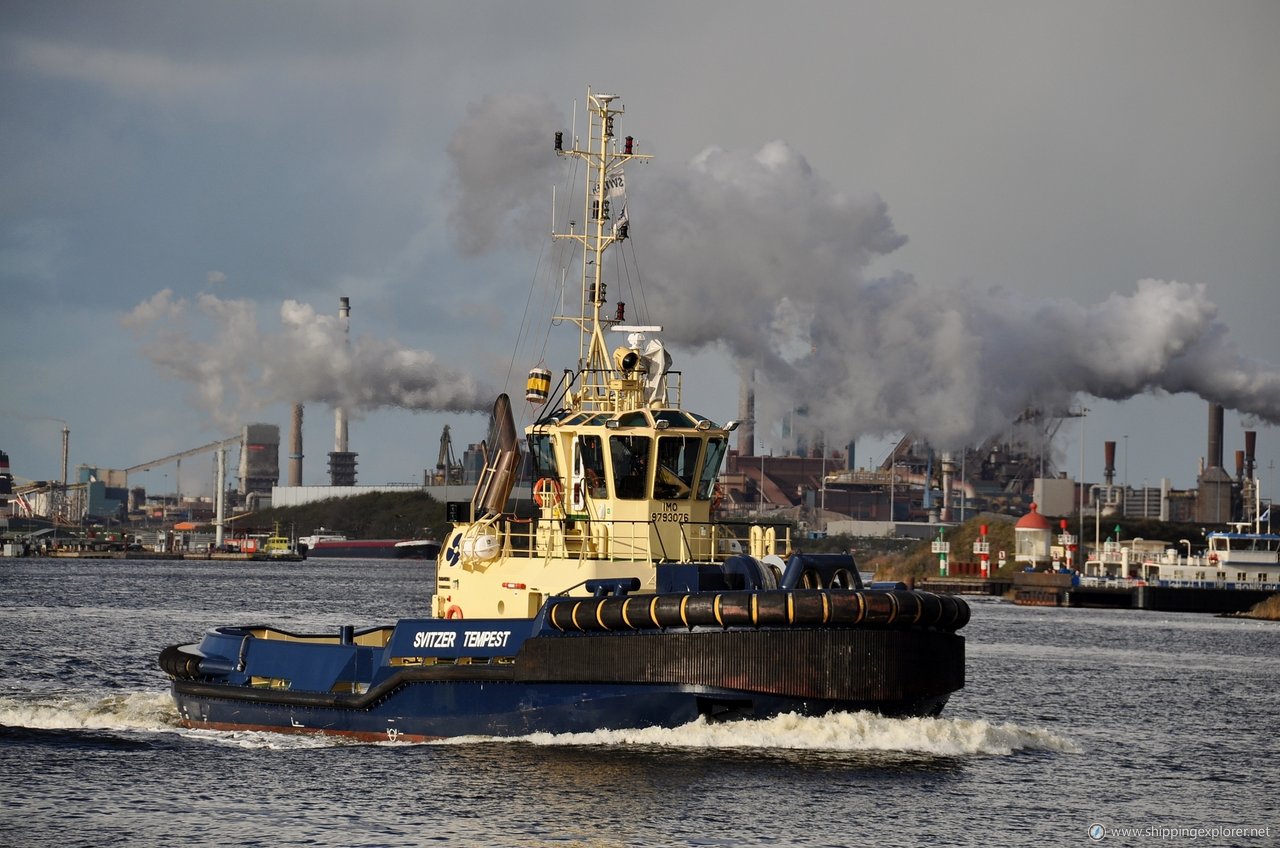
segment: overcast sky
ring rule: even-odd
[[[548,262],[551,185],[565,173],[550,144],[590,85],[625,102],[622,130],[658,159],[627,174],[634,247],[651,319],[664,325],[692,407],[722,421],[737,415],[737,363],[752,357],[762,372],[762,417],[803,403],[836,442],[857,437],[859,464],[879,463],[891,434],[912,425],[941,442],[974,440],[1030,399],[1088,407],[1089,415],[1060,429],[1060,464],[1072,473],[1100,479],[1104,438],[1122,443],[1119,474],[1131,483],[1192,485],[1206,442],[1206,396],[1230,404],[1226,462],[1256,428],[1264,493],[1272,493],[1280,450],[1280,53],[1280,4],[1258,3],[638,3],[606,7],[585,3],[9,2],[0,7],[0,375],[0,443],[20,478],[57,477],[63,421],[71,428],[70,463],[122,468],[232,435],[245,420],[288,425],[288,401],[307,400],[304,483],[325,483],[334,401],[356,405],[350,428],[362,483],[415,482],[435,463],[442,425],[452,424],[457,450],[481,437],[493,391],[520,391],[530,361],[512,358],[531,284]],[[333,317],[339,295],[352,298],[351,348],[344,349]],[[206,489],[211,460],[185,463],[183,489]],[[154,491],[173,488],[172,468],[136,479]],[[773,422],[761,421],[758,442],[782,451]]]

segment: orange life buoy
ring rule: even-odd
[[[563,488],[559,480],[554,478],[543,477],[536,482],[533,489],[533,496],[535,501],[540,508],[545,508],[559,506],[563,499]]]
[[[448,607],[445,618],[450,620],[455,619],[463,619],[463,613],[460,607],[456,605]]]

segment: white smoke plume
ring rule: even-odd
[[[1204,285],[1152,280],[1138,282],[1135,290],[1086,307],[1066,300],[1033,302],[1009,293],[967,286],[933,291],[904,273],[873,279],[867,268],[905,243],[879,197],[848,195],[815,173],[802,155],[781,141],[752,152],[709,149],[684,166],[659,161],[628,174],[632,239],[652,313],[639,318],[665,325],[664,340],[677,348],[721,344],[747,369],[756,369],[763,385],[757,392],[757,417],[805,408],[809,423],[833,440],[910,430],[941,448],[958,448],[1004,432],[1029,406],[1062,412],[1080,393],[1116,400],[1147,392],[1190,392],[1271,423],[1280,423],[1280,370],[1247,358],[1236,349]],[[459,135],[451,149],[457,170],[458,209],[510,207],[508,177],[488,177],[481,166],[490,148],[506,149],[522,140],[499,110],[478,109],[469,118],[464,138],[486,138],[486,146],[476,150]],[[548,134],[531,140],[530,177],[550,183],[557,173]],[[528,226],[528,214],[490,221],[503,228]],[[527,126],[557,126],[555,117],[533,119],[523,110]]]
[[[469,254],[479,254],[511,238],[510,221],[520,221],[519,240],[526,243],[547,232],[550,192],[556,159],[552,152],[553,132],[561,127],[552,104],[544,98],[510,94],[489,96],[473,106],[453,136],[448,151],[454,166],[455,204],[449,219],[462,250]],[[529,226],[534,220],[543,225],[539,228]],[[474,190],[483,185],[487,190]]]
[[[246,300],[222,299],[206,293],[193,300],[176,299],[168,288],[137,305],[122,321],[146,340],[143,350],[159,369],[191,385],[199,404],[224,427],[239,427],[251,414],[273,403],[318,403],[343,407],[354,414],[385,408],[466,412],[487,410],[495,393],[479,385],[471,375],[441,365],[431,352],[403,348],[391,339],[354,335],[348,340],[338,316],[317,313],[311,306],[288,300],[281,305],[279,327],[265,331],[258,326],[254,305]]]

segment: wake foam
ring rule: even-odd
[[[1011,723],[994,724],[984,720],[949,718],[887,718],[868,711],[812,717],[787,714],[764,720],[711,723],[701,719],[674,729],[654,728],[569,734],[538,733],[510,740],[545,746],[588,746],[610,745],[705,749],[772,749],[829,752],[898,752],[944,757],[979,756],[1006,756],[1018,751],[1046,751],[1060,753],[1080,753],[1079,747],[1072,741],[1041,728],[1027,728]],[[469,737],[444,741],[448,744],[484,741],[509,741],[486,737]]]
[[[352,743],[348,740],[332,737],[249,731],[214,731],[182,728],[171,694],[164,692],[139,692],[98,696],[82,692],[0,697],[0,726],[41,731],[140,733],[174,733],[196,741],[247,749],[284,749],[328,747]]]
[[[77,692],[60,694],[28,695],[20,697],[0,697],[0,725],[46,730],[97,730],[120,731],[170,731],[178,728],[178,717],[171,697],[165,692],[139,692],[98,696]]]
[[[868,711],[809,717],[791,713],[764,720],[709,723],[703,718],[674,729],[657,727],[564,734],[537,733],[519,737],[466,736],[442,740],[428,744],[524,743],[539,746],[622,746],[717,750],[749,749],[830,752],[890,752],[942,757],[1005,756],[1021,750],[1079,754],[1080,748],[1069,739],[1040,728],[962,718],[887,718]],[[74,693],[0,697],[0,725],[41,730],[177,733],[192,740],[249,749],[318,748],[346,745],[370,744],[332,736],[244,731],[213,731],[182,728],[173,702],[168,692],[135,692],[102,696]]]
[[[178,729],[186,739],[222,746],[250,750],[289,750],[331,748],[372,744],[343,737],[311,733],[301,734],[260,731],[236,731],[189,729]]]

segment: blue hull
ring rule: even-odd
[[[174,683],[174,697],[185,726],[217,730],[250,730],[337,735],[369,741],[425,741],[458,736],[520,736],[540,732],[556,734],[649,727],[676,727],[706,716],[709,720],[762,719],[788,713],[819,715],[839,711],[873,710],[888,715],[937,715],[946,703],[947,695],[900,703],[813,700],[770,696],[752,696],[731,690],[685,685],[611,685],[458,683],[408,685],[390,700],[366,710],[243,701],[224,693],[196,690]]]

